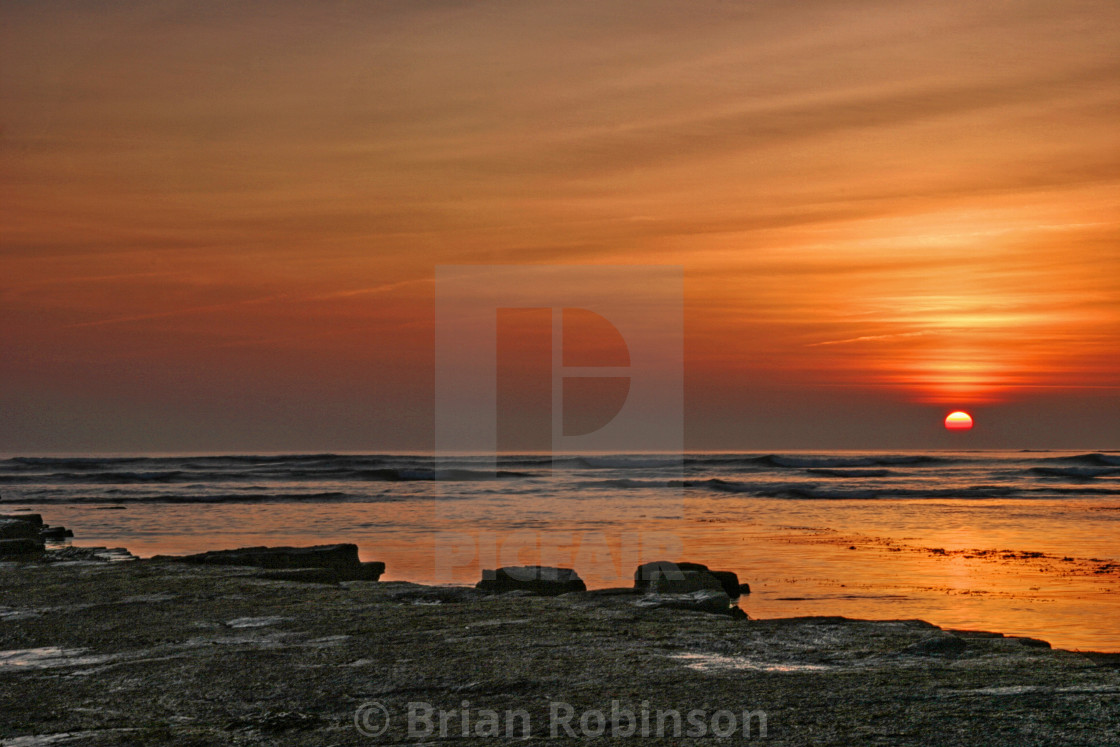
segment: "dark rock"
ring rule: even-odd
[[[732,598],[736,598],[740,593],[740,584],[736,573],[730,571],[708,570],[709,573],[719,580],[724,591]]]
[[[364,580],[372,580],[377,581],[384,572],[386,567],[385,562],[375,561],[360,563],[359,576]]]
[[[1052,648],[1051,644],[1044,640],[1028,637],[1017,637],[1016,639],[1020,645],[1027,646],[1027,647],[1048,649]]]
[[[750,619],[748,615],[745,611],[740,608],[736,606],[731,606],[729,610],[730,616],[734,619]]]
[[[50,549],[42,555],[42,560],[46,562],[58,562],[81,561],[88,562],[95,561],[100,562],[137,560],[123,549],[111,551],[103,547],[76,547],[72,545],[67,545]]]
[[[720,580],[706,571],[686,570],[674,575],[655,573],[648,586],[648,592],[660,594],[686,594],[702,590],[723,590]]]
[[[41,514],[33,513],[22,513],[20,514],[8,514],[0,515],[0,522],[9,521],[20,521],[29,522],[38,527],[43,527],[43,521]]]
[[[356,580],[378,581],[385,569],[385,564],[381,562],[365,562],[356,566],[342,566],[325,568],[317,567],[293,568],[264,571],[258,577],[270,580],[297,581],[315,583],[333,583]]]
[[[690,593],[676,594],[648,594],[634,603],[637,607],[679,609],[718,614],[730,614],[730,598],[721,588],[698,590]]]
[[[712,571],[704,564],[682,561],[676,562],[660,560],[642,564],[635,570],[635,588],[644,591],[651,591],[651,583],[656,576],[673,581],[683,581],[684,575],[689,572],[704,572],[716,578],[724,592],[731,598],[737,598],[743,592],[736,573],[729,571]],[[696,590],[682,588],[681,593]],[[749,585],[746,585],[746,593],[749,593]]]
[[[98,559],[115,562],[130,561],[135,561],[140,559],[131,553],[125,548],[93,547],[92,549]],[[58,552],[59,551],[52,551],[52,555]]]
[[[1096,666],[1120,670],[1120,653],[1108,652],[1089,652],[1083,651],[1077,653],[1093,662]]]
[[[39,537],[45,540],[59,540],[74,536],[73,531],[64,527],[44,527],[39,530]]]
[[[661,560],[641,564],[634,573],[634,589],[647,590],[655,575],[661,575],[676,579],[683,579],[683,572],[687,570],[698,571],[707,571],[708,567],[702,564],[687,562],[676,562]]]
[[[24,557],[41,554],[44,549],[43,543],[36,538],[25,538],[0,539],[0,557]]]
[[[553,596],[575,591],[586,591],[586,586],[575,571],[571,569],[542,566],[502,567],[496,570],[483,570],[483,576],[476,588],[489,592],[527,591],[536,594]]]
[[[38,539],[39,535],[39,526],[30,521],[19,519],[9,519],[0,522],[0,539],[19,539],[23,538]]]
[[[200,564],[248,566],[272,569],[318,568],[359,570],[362,566],[358,556],[358,549],[355,544],[345,543],[341,544],[303,547],[251,547],[229,550],[213,551],[184,556],[157,556],[153,559]]]
[[[311,583],[325,583],[332,584],[343,580],[339,570],[327,568],[294,568],[290,569],[267,570],[257,574],[257,578],[280,581],[291,581]]]
[[[569,592],[569,595],[578,598],[586,598],[590,599],[599,598],[607,598],[621,596],[633,596],[642,593],[638,590],[630,587],[610,587],[608,588],[594,589],[581,592]]]
[[[321,717],[317,715],[290,711],[268,711],[258,716],[251,718],[231,720],[226,725],[227,731],[256,730],[269,733],[275,733],[295,731],[308,731],[316,728],[321,721]]]
[[[749,583],[744,582],[739,585],[739,596],[745,595],[749,595],[751,593],[751,589]]]
[[[906,654],[929,656],[953,656],[962,653],[968,645],[964,640],[956,636],[947,634],[928,637],[908,646],[902,652]]]
[[[425,586],[416,584],[396,582],[387,585],[391,587],[387,594],[396,601],[417,604],[456,604],[472,602],[484,597],[486,593],[472,587],[444,586]]]
[[[946,629],[946,632],[965,639],[973,638],[978,639],[997,639],[1005,637],[1003,633],[988,631],[971,630],[961,629]]]

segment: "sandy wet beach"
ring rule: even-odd
[[[1116,657],[1053,650],[1038,641],[983,633],[943,631],[923,621],[863,621],[827,617],[762,620],[636,606],[636,594],[588,592],[552,597],[483,594],[468,587],[434,587],[402,582],[349,581],[320,583],[267,579],[259,568],[193,566],[161,561],[103,562],[76,548],[38,562],[4,563],[0,578],[0,737],[5,745],[66,744],[297,744],[538,743],[563,742],[682,744],[692,743],[973,745],[1120,744],[1120,672]]]

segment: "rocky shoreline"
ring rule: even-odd
[[[1042,641],[977,631],[950,631],[919,621],[867,621],[825,617],[753,620],[727,601],[743,586],[700,565],[656,563],[638,568],[634,588],[585,591],[573,571],[527,567],[490,570],[476,588],[378,581],[384,565],[359,563],[353,544],[317,548],[246,548],[185,557],[109,562],[112,552],[74,548],[53,549],[0,566],[0,743],[14,747],[43,744],[462,744],[566,742],[680,744],[692,743],[989,745],[1120,744],[1120,656],[1052,650]]]
[[[59,541],[73,537],[73,531],[64,527],[55,527],[44,523],[41,515],[33,513],[0,514],[0,559],[18,559],[30,556],[35,556],[44,551],[46,541]]]

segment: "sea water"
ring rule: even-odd
[[[753,617],[835,615],[871,619],[921,618],[945,627],[991,630],[1043,638],[1060,647],[1120,651],[1120,452],[813,453],[798,452],[661,455],[504,455],[500,457],[348,454],[71,457],[12,457],[0,460],[0,514],[33,509],[49,523],[75,529],[74,545],[123,546],[139,556],[261,545],[299,545],[354,541],[363,559],[387,562],[385,579],[435,583],[475,583],[482,568],[539,563],[575,568],[590,588],[632,585],[635,565],[650,559],[690,560],[737,573],[752,589],[738,604]]]

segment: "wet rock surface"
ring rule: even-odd
[[[718,614],[730,614],[730,598],[719,588],[714,589],[708,588],[685,593],[652,593],[644,596],[635,603],[638,607],[678,609]]]
[[[272,569],[325,568],[357,568],[360,564],[357,545],[348,543],[329,545],[320,545],[304,547],[268,546],[249,547],[227,550],[221,550],[181,556],[157,556],[154,560],[178,562],[205,565],[251,566]]]
[[[962,638],[949,634],[940,634],[925,638],[908,646],[902,652],[906,654],[929,656],[954,656],[963,653],[967,647],[967,643]]]
[[[35,513],[17,513],[15,514],[0,514],[0,522],[13,521],[23,521],[31,523],[37,527],[43,527],[44,523],[41,514]]]
[[[721,589],[732,599],[751,592],[748,584],[741,584],[736,573],[731,571],[711,570],[706,565],[694,562],[657,560],[642,564],[635,571],[634,577],[635,581],[634,588],[643,591],[651,591],[661,593],[688,593],[702,589]]]
[[[706,571],[694,571],[690,570],[672,574],[654,573],[646,588],[650,592],[657,594],[686,594],[706,590],[713,590],[723,593],[723,586],[719,580]]]
[[[357,545],[347,543],[341,544],[298,547],[277,546],[273,547],[264,546],[214,551],[182,556],[157,556],[151,560],[158,562],[177,562],[201,565],[242,566],[266,569],[256,574],[262,579],[330,584],[351,580],[377,581],[384,572],[385,564],[379,561],[360,562]]]
[[[62,540],[68,538],[72,538],[74,535],[72,530],[64,527],[55,527],[44,527],[40,529],[39,534],[40,538],[47,540]]]
[[[262,578],[254,567],[142,561],[112,563],[71,557],[64,562],[0,562],[0,740],[29,744],[305,745],[567,743],[577,740],[549,738],[550,708],[564,702],[578,714],[590,710],[607,711],[616,700],[625,708],[761,711],[766,715],[767,737],[750,743],[781,745],[1106,745],[1120,743],[1120,671],[1115,654],[1082,654],[1025,645],[1016,638],[958,630],[950,634],[921,621],[863,621],[834,617],[750,620],[634,604],[644,596],[621,590],[548,596],[486,593],[476,589],[353,580],[326,585]],[[465,700],[472,709],[524,709],[531,719],[531,739],[461,739],[456,718],[446,739],[408,735],[408,703],[426,703],[437,709],[458,709]],[[374,701],[390,715],[387,731],[373,738],[357,731],[355,714]],[[967,644],[955,655],[907,655],[903,651],[932,638],[950,637]],[[587,744],[717,744],[718,739],[612,737],[609,733]]]
[[[28,538],[39,539],[40,527],[29,521],[9,518],[0,521],[0,539],[21,539]]]
[[[25,537],[21,538],[10,538],[0,539],[0,557],[18,557],[39,554],[44,550],[44,544],[37,538],[32,538]]]
[[[45,541],[59,542],[74,536],[73,531],[64,527],[45,524],[40,514],[34,513],[0,514],[0,542],[17,539],[32,539],[39,545],[38,550],[42,550]],[[22,553],[21,545],[17,543],[0,546],[0,555]]]
[[[554,596],[572,592],[586,591],[586,587],[584,583],[573,569],[544,566],[513,566],[483,571],[482,578],[475,587],[480,590],[490,592],[503,592],[522,591],[545,596]]]

